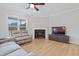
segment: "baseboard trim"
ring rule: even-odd
[[[71,44],[74,44],[79,45],[79,42],[72,42],[70,41]]]

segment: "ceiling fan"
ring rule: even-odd
[[[27,9],[32,8],[36,10],[37,11],[39,11],[39,8],[37,6],[41,5],[45,5],[45,3],[28,3],[28,7],[25,8]]]

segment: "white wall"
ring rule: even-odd
[[[8,35],[7,32],[8,34],[8,27],[6,13],[5,15],[4,11],[0,10],[1,11],[0,14],[0,38],[1,38]]]

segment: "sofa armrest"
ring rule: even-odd
[[[14,38],[1,38],[0,40],[0,44],[4,43],[5,42],[14,41]]]

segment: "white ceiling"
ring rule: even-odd
[[[30,16],[42,16],[43,17],[44,16],[45,17],[53,15],[60,12],[67,11],[72,9],[76,9],[77,8],[78,9],[79,8],[79,4],[77,3],[46,3],[43,7],[42,5],[39,9],[39,11],[38,11],[31,9],[24,9],[29,6],[27,5],[29,4],[23,3],[0,3],[0,8],[2,8],[8,10],[18,11],[26,14],[27,15],[28,14]]]

